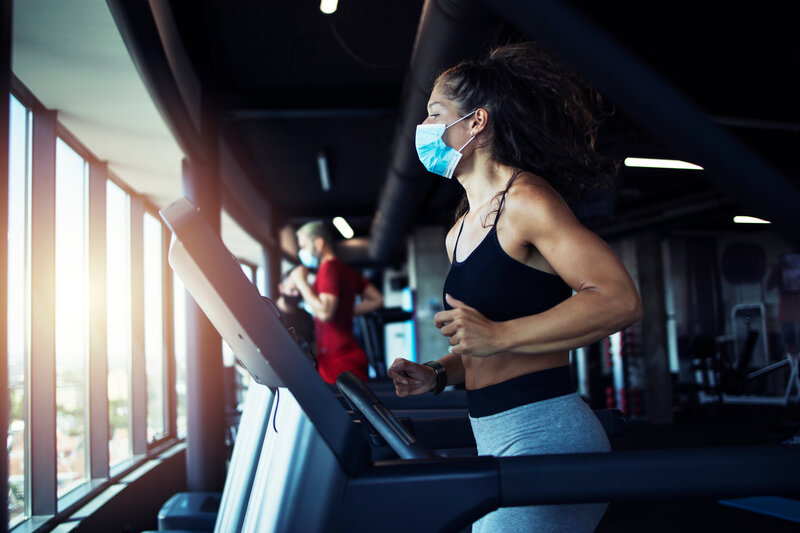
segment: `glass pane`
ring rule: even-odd
[[[186,394],[186,363],[187,359],[186,334],[185,288],[178,276],[173,273],[173,291],[174,337],[177,407],[176,433],[179,438],[185,437],[187,425]]]
[[[86,166],[84,160],[59,138],[56,145],[55,272],[55,323],[57,467],[58,497],[87,480],[88,462],[87,410],[88,382],[87,378],[88,344],[88,306],[87,207]]]
[[[10,100],[8,248],[7,311],[7,340],[9,404],[8,453],[8,482],[9,486],[8,501],[9,525],[27,517],[26,508],[25,474],[27,430],[26,411],[26,363],[29,351],[29,253],[30,249],[29,216],[30,187],[28,158],[29,150],[29,111],[11,95]]]
[[[130,425],[131,337],[131,279],[130,202],[128,194],[111,181],[107,181],[106,193],[107,253],[107,343],[109,422],[109,462],[112,466],[131,457],[132,449]]]
[[[235,355],[232,349],[224,339],[222,341],[222,349],[223,367],[233,367],[236,363]]]
[[[246,264],[240,262],[240,266],[242,270],[246,276],[251,282],[251,283],[254,282],[254,269],[250,266]]]
[[[260,267],[256,267],[256,285],[261,295],[267,295],[266,286],[265,273],[265,269]]]
[[[162,253],[162,226],[156,218],[145,212],[143,223],[144,275],[145,344],[145,357],[147,384],[147,438],[150,442],[165,435],[164,374],[163,293],[162,274],[163,270]]]

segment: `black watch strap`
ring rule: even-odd
[[[446,372],[443,366],[440,362],[434,361],[431,361],[424,363],[424,366],[428,366],[432,368],[435,373],[436,383],[434,388],[432,392],[436,395],[440,394],[444,390],[447,385],[447,377]]]

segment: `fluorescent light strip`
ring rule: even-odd
[[[326,14],[330,14],[334,13],[337,9],[338,5],[338,0],[321,0],[320,4],[320,8],[321,12]]]
[[[656,168],[671,169],[703,170],[702,167],[687,162],[676,160],[661,159],[639,158],[629,157],[624,160],[625,166],[630,167]]]
[[[319,153],[317,156],[317,160],[318,168],[320,176],[321,187],[322,191],[327,192],[331,189],[327,158],[324,153]]]
[[[353,230],[343,217],[338,216],[333,218],[333,224],[345,239],[350,239],[355,235]]]
[[[747,224],[771,224],[771,222],[769,221],[754,217],[748,216],[734,216],[733,220],[734,223]]]

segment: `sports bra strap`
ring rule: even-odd
[[[502,194],[500,202],[495,218],[492,228],[496,230],[496,225],[500,215],[502,208],[504,204],[505,196],[513,181],[523,170],[516,170],[510,179],[508,183],[508,187]],[[453,256],[453,260],[456,261],[456,255],[457,247],[463,228],[464,223],[466,216],[466,212],[462,217],[460,226],[456,241],[454,245]]]
[[[498,220],[504,203],[505,195],[507,191],[504,191],[501,197],[500,203],[497,211],[493,225],[493,227],[496,230],[497,219]]]
[[[513,182],[520,173],[522,173],[522,170],[516,170],[510,179],[507,187],[505,191],[503,191],[498,209],[495,218],[493,225],[493,228],[496,228],[497,221],[499,218],[502,208],[504,204],[505,196],[508,190]]]
[[[453,254],[453,261],[457,261],[456,256],[457,247],[463,227],[465,218],[466,216],[466,212],[462,217],[462,221],[459,230],[456,241],[454,245]]]

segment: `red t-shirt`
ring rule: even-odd
[[[343,371],[352,371],[363,380],[367,380],[367,364],[366,355],[358,344],[353,334],[353,321],[355,300],[356,296],[362,293],[369,283],[362,275],[337,258],[321,263],[312,288],[316,294],[328,293],[337,297],[336,311],[330,322],[323,322],[315,318],[315,336],[318,348],[318,366],[320,374],[327,383],[334,383],[339,373]]]

